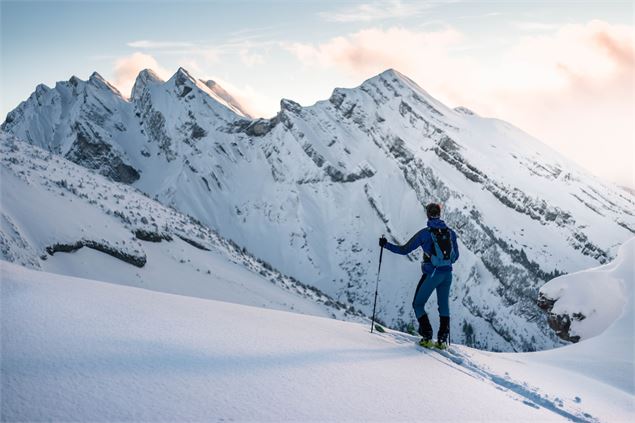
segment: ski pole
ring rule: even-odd
[[[371,333],[373,333],[375,317],[376,307],[378,292],[378,286],[380,274],[382,260],[383,252],[383,246],[381,246],[380,253],[378,272],[377,271],[376,289],[374,299],[374,303],[373,310],[371,326]],[[384,237],[383,233],[381,237]]]

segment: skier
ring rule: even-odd
[[[404,255],[408,254],[420,246],[423,251],[422,276],[417,286],[412,304],[419,324],[418,332],[422,337],[420,345],[430,347],[447,348],[450,329],[449,293],[452,280],[452,264],[458,259],[459,255],[455,232],[447,227],[444,221],[440,219],[441,205],[434,203],[426,205],[427,227],[418,232],[403,246],[392,244],[383,236],[379,239],[379,245],[394,253]],[[436,345],[432,343],[433,331],[424,306],[435,288],[436,290],[440,323]]]

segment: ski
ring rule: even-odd
[[[448,348],[448,345],[444,343],[433,342],[432,340],[423,340],[423,339],[419,341],[418,340],[417,345],[428,349],[445,350]]]

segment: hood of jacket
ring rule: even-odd
[[[432,218],[427,221],[427,227],[436,229],[440,229],[447,228],[446,224],[442,219],[438,218]]]

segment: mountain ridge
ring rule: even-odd
[[[122,182],[130,183],[152,198],[192,216],[287,273],[369,313],[377,260],[376,237],[383,232],[394,242],[402,243],[425,223],[424,204],[433,200],[444,204],[444,218],[459,231],[462,259],[457,265],[451,301],[457,338],[468,344],[488,349],[533,350],[560,344],[547,323],[547,315],[536,305],[539,287],[554,276],[607,262],[635,228],[635,199],[622,190],[599,181],[539,141],[505,122],[447,108],[402,74],[390,69],[353,88],[336,88],[329,98],[306,107],[283,98],[280,112],[272,119],[251,119],[222,104],[208,86],[180,69],[170,80],[143,87],[129,103],[116,96],[68,97],[61,113],[51,113],[47,104],[29,103],[1,125],[5,131],[63,156],[75,145],[71,160]],[[380,294],[379,314],[392,327],[405,328],[414,322],[409,305],[419,269],[414,253],[405,260],[385,257],[384,272],[390,283]],[[63,134],[50,138],[50,132]]]

